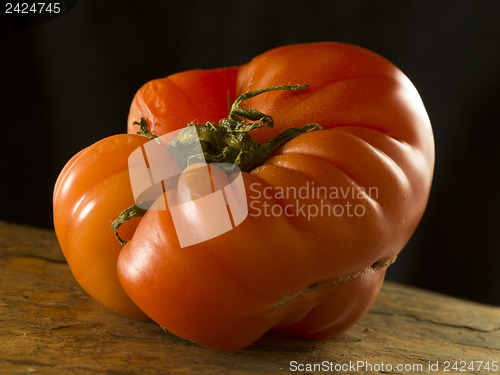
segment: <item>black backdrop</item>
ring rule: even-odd
[[[128,109],[134,93],[146,81],[183,70],[243,64],[262,51],[282,44],[326,40],[349,42],[372,49],[392,61],[406,73],[420,91],[433,123],[436,141],[436,171],[429,205],[422,223],[395,265],[388,270],[390,279],[478,301],[500,305],[500,228],[499,169],[498,162],[500,106],[500,0],[276,0],[228,1],[186,0],[169,1],[96,0],[62,1],[64,14],[50,19],[7,18],[2,8],[1,36],[2,132],[0,220],[52,228],[51,197],[54,181],[66,161],[80,149],[106,136],[125,131]]]

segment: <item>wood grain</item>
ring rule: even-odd
[[[60,250],[53,231],[44,230],[0,222],[0,374],[193,374],[245,374],[310,373],[316,372],[373,374],[378,373],[414,373],[429,374],[444,373],[445,361],[473,364],[465,373],[500,373],[479,368],[479,361],[500,366],[500,309],[461,300],[397,284],[386,282],[377,303],[361,321],[343,335],[329,340],[309,341],[289,339],[269,334],[247,349],[232,353],[217,353],[185,341],[165,332],[154,323],[129,320],[116,315],[104,308],[85,293],[74,280]]]

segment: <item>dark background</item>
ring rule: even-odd
[[[328,40],[348,42],[369,48],[391,60],[407,74],[421,94],[433,124],[436,144],[436,165],[434,183],[427,211],[416,233],[388,274],[389,279],[481,302],[500,305],[499,187],[500,65],[500,0],[314,0],[190,1],[75,0],[62,2],[64,14],[58,17],[6,17],[2,8],[0,49],[2,106],[1,189],[0,220],[52,228],[51,202],[53,185],[61,168],[74,153],[108,135],[125,132],[129,105],[137,89],[147,81],[183,70],[244,64],[259,53],[283,44]]]

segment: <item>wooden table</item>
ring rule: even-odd
[[[104,308],[85,293],[74,280],[60,250],[53,232],[0,222],[0,374],[190,374],[195,373],[212,374],[337,373],[377,374],[416,373],[424,374],[449,373],[500,373],[500,308],[490,307],[392,283],[386,282],[375,306],[360,322],[340,337],[322,341],[290,340],[271,335],[265,337],[247,349],[232,353],[217,353],[185,341],[165,332],[154,323],[129,320],[116,315]]]

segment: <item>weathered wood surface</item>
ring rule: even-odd
[[[381,295],[369,314],[342,336],[330,340],[318,341],[291,340],[268,335],[249,348],[233,353],[216,353],[165,333],[154,323],[129,320],[109,312],[82,291],[72,276],[59,248],[53,232],[0,222],[0,374],[40,373],[45,374],[210,374],[305,373],[319,372],[368,374],[381,373],[412,373],[430,374],[443,373],[448,361],[462,366],[467,363],[467,370],[459,373],[500,373],[494,366],[500,366],[500,309],[464,301],[404,286],[386,282]]]

